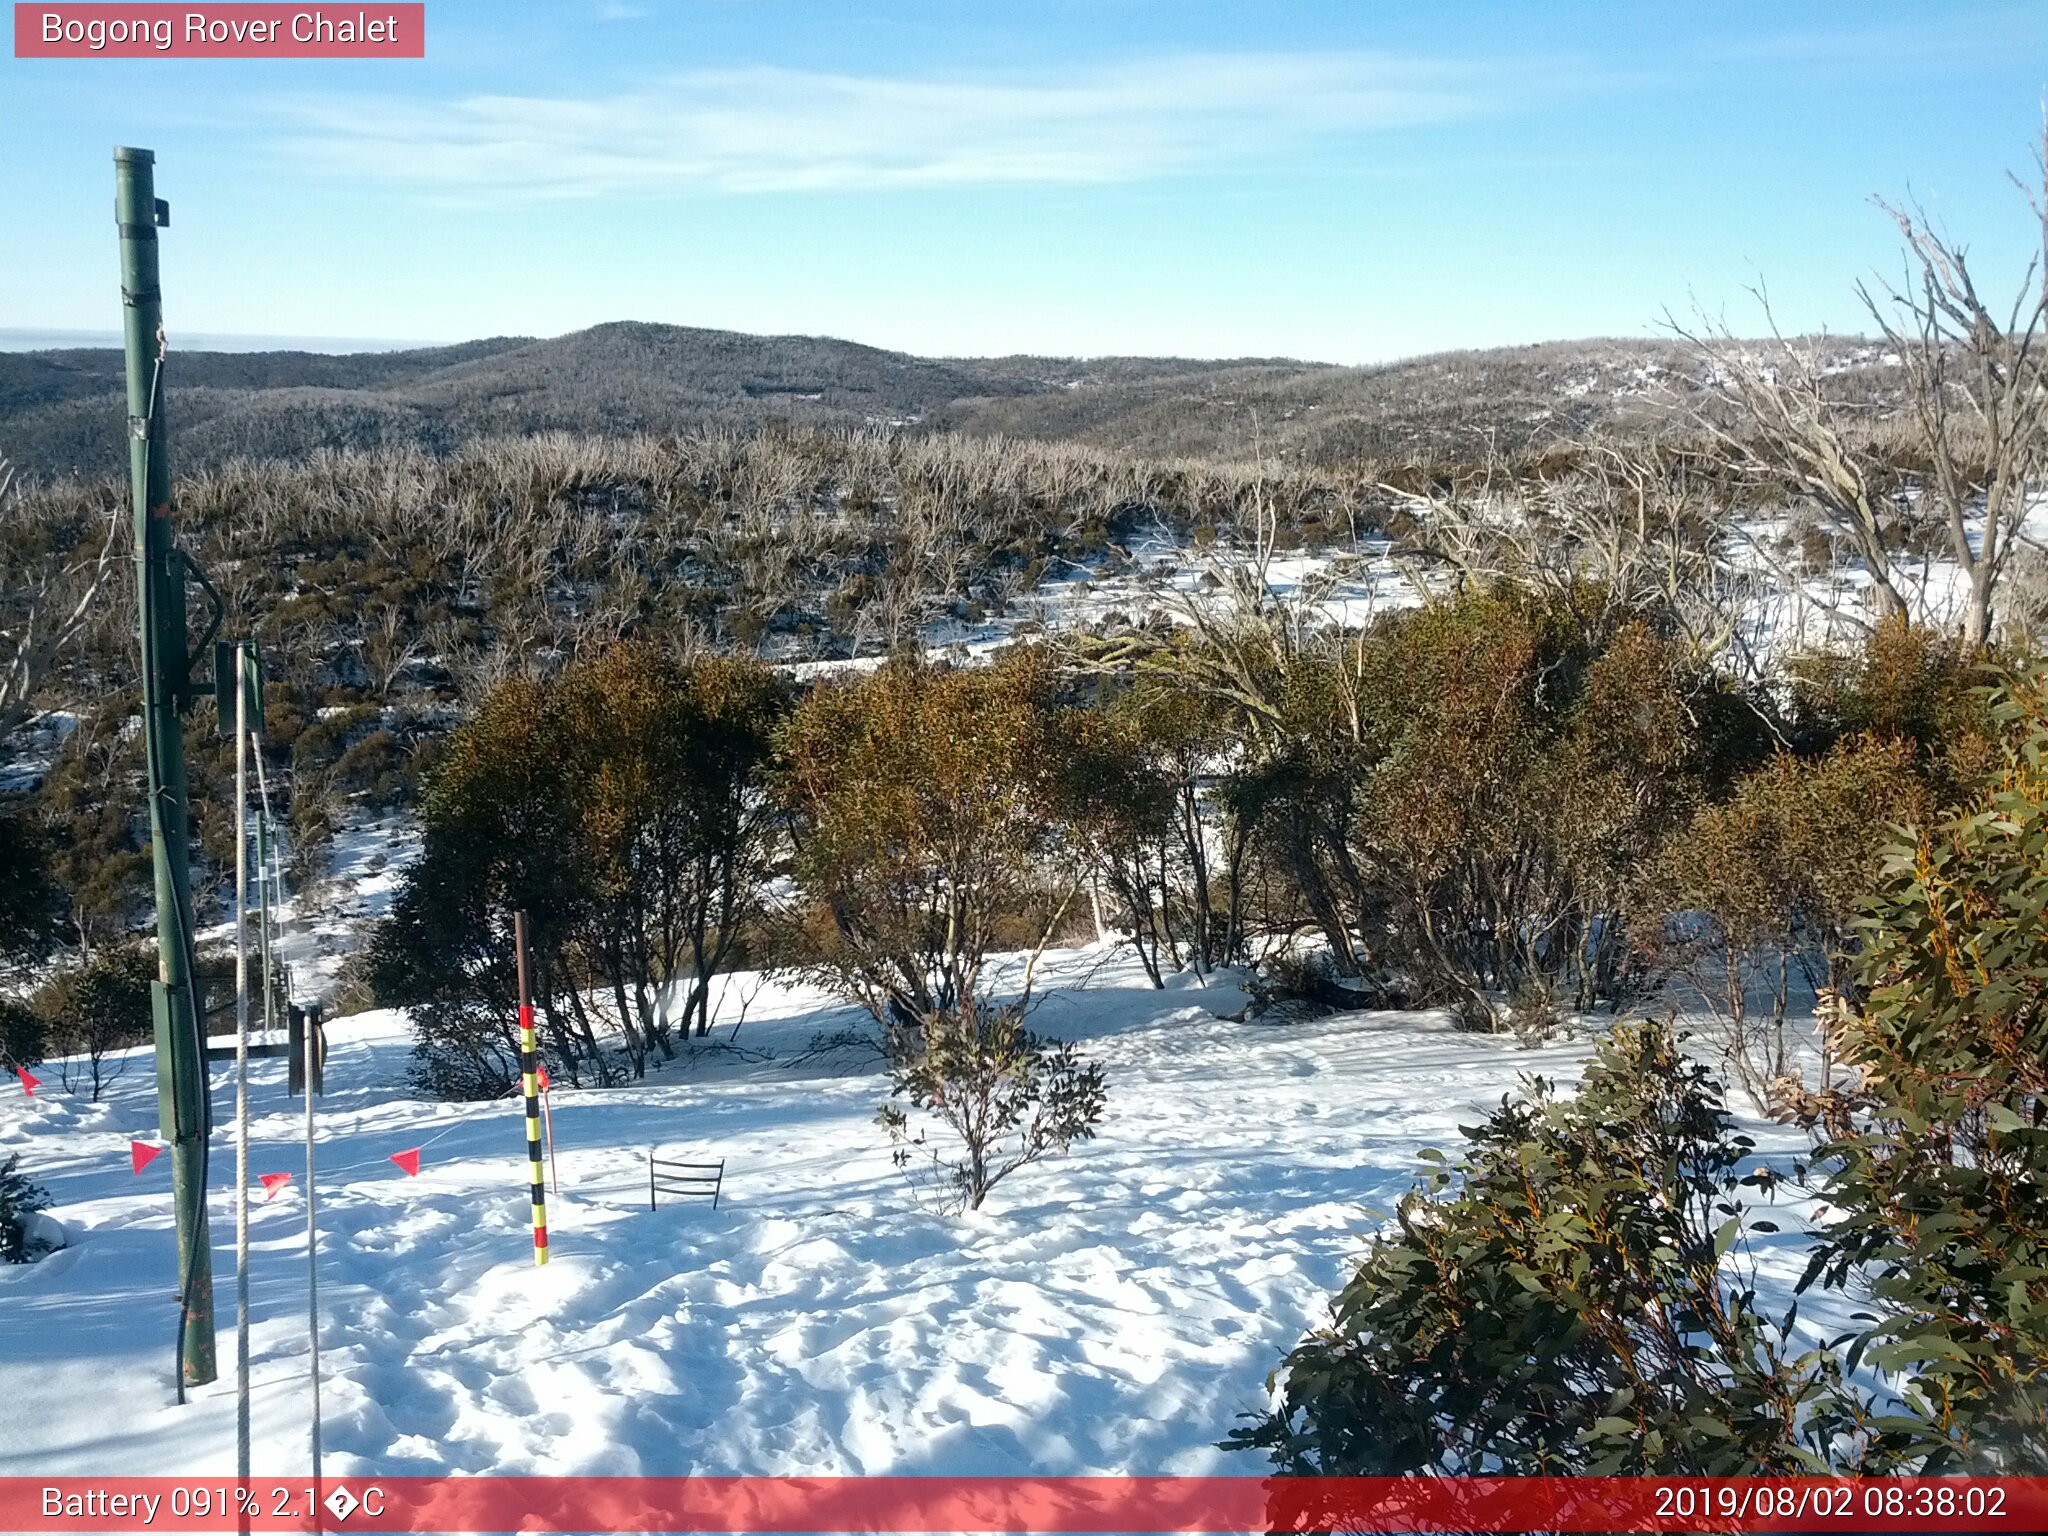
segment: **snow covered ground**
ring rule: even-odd
[[[43,711],[29,717],[6,741],[6,761],[0,761],[0,794],[20,794],[32,792],[46,777],[66,741],[79,723],[77,712],[59,709]]]
[[[1116,565],[1071,563],[1058,568],[1001,615],[970,624],[948,617],[925,627],[921,638],[928,656],[982,662],[1004,647],[1037,634],[1059,634],[1155,621],[1187,622],[1186,603],[1198,600],[1220,576],[1250,569],[1251,553],[1222,545],[1200,552],[1160,528],[1135,541]],[[1375,536],[1350,547],[1275,555],[1266,566],[1266,589],[1274,599],[1305,601],[1325,622],[1362,627],[1384,611],[1418,606],[1423,598],[1396,563],[1390,541]],[[887,656],[878,653],[849,659],[776,661],[776,666],[798,680],[870,671],[882,666]]]
[[[971,623],[948,617],[925,626],[920,638],[929,657],[983,662],[1008,645],[1035,635],[1114,630],[1163,620],[1185,625],[1190,604],[1201,604],[1222,579],[1256,575],[1254,555],[1246,548],[1224,544],[1198,549],[1156,526],[1115,559],[1058,566],[1003,613]],[[1787,516],[1757,514],[1729,523],[1715,553],[1727,579],[1737,578],[1723,599],[1746,656],[1726,660],[1768,668],[1800,653],[1854,649],[1878,619],[1877,587],[1869,569],[1839,540],[1831,547],[1832,563],[1821,569],[1805,569],[1796,523]],[[1377,534],[1315,548],[1280,552],[1267,559],[1265,592],[1278,602],[1298,604],[1321,624],[1362,629],[1384,614],[1422,605],[1425,586],[1441,592],[1452,580],[1448,569],[1398,557],[1392,540]],[[1898,554],[1889,575],[1914,623],[1956,631],[1965,619],[1969,596],[1968,577],[1951,554]],[[798,680],[874,670],[887,658],[878,651],[849,659],[807,660],[778,655],[774,664]],[[2048,549],[2048,496],[2033,502],[2020,534],[2031,555]],[[2007,607],[2014,588],[2040,577],[2016,569],[2006,581]],[[1509,523],[1522,515],[1513,502],[1499,502],[1494,515]],[[1972,550],[1982,547],[1981,519],[1969,532]]]
[[[1151,990],[1122,956],[1086,948],[1060,955],[1037,1023],[1100,1054],[1110,1070],[1110,1113],[1098,1140],[1012,1176],[977,1215],[935,1215],[892,1162],[874,1116],[887,1080],[861,1060],[791,1062],[818,1032],[850,1021],[842,1008],[800,986],[735,977],[715,1036],[639,1086],[553,1094],[562,1194],[551,1203],[552,1264],[531,1263],[520,1107],[424,1103],[402,1085],[407,1046],[402,1017],[376,1012],[337,1023],[319,1134],[324,1405],[330,1473],[1253,1473],[1258,1459],[1214,1449],[1239,1412],[1264,1404],[1264,1376],[1324,1310],[1379,1217],[1412,1181],[1419,1147],[1445,1146],[1529,1072],[1572,1079],[1584,1047],[1472,1036],[1430,1015],[1357,1013],[1289,1024],[1232,1021],[1247,1001],[1232,985]],[[0,1089],[0,1146],[50,1189],[72,1246],[31,1265],[0,1268],[0,1474],[224,1472],[233,1467],[232,1156],[225,1134],[215,1147],[212,1212],[222,1380],[171,1406],[174,1257],[167,1157],[132,1173],[128,1141],[155,1135],[152,1080],[132,1070],[97,1107],[47,1081],[35,1097]],[[302,1187],[297,1179],[253,1216],[254,1413],[258,1472],[303,1470],[309,1409]],[[299,1117],[275,1060],[256,1063],[252,1171],[303,1173]],[[645,1155],[656,1144],[676,1155],[727,1159],[724,1199],[647,1206]],[[1799,1270],[1798,1239],[1787,1233],[1763,1253],[1765,1291],[1781,1294]],[[417,1146],[422,1172],[408,1179],[388,1156]],[[741,995],[751,996],[737,1041],[728,1046]]]
[[[331,1024],[330,1092],[320,1106],[322,1344],[328,1471],[354,1473],[1253,1473],[1260,1459],[1215,1450],[1239,1413],[1265,1404],[1264,1377],[1324,1310],[1380,1218],[1416,1176],[1421,1148],[1445,1147],[1530,1072],[1573,1078],[1587,1047],[1465,1035],[1432,1015],[1357,1013],[1301,1023],[1239,1022],[1247,999],[1233,987],[1150,989],[1129,957],[1088,948],[1059,955],[1037,1026],[1098,1051],[1110,1071],[1110,1112],[1099,1139],[1013,1176],[977,1215],[935,1215],[895,1166],[874,1116],[888,1083],[871,1058],[794,1062],[815,1035],[852,1021],[832,1000],[781,979],[730,978],[715,1036],[638,1086],[554,1093],[562,1193],[550,1203],[553,1263],[532,1265],[519,1106],[427,1103],[404,1084],[409,1042],[401,1015],[374,1013]],[[0,1148],[52,1192],[71,1246],[32,1265],[0,1267],[0,1474],[227,1472],[233,1465],[232,1144],[216,1139],[212,1212],[222,1380],[171,1406],[175,1267],[167,1158],[132,1173],[128,1141],[156,1135],[153,1077],[142,1059],[94,1106],[49,1073],[34,1099],[0,1079]],[[255,1208],[252,1288],[257,1471],[301,1471],[309,1412],[301,1182]],[[279,951],[300,997],[326,996],[418,846],[417,823],[397,815],[348,825],[336,837],[325,878],[283,907]],[[1145,546],[1125,572],[1058,575],[1007,620],[932,634],[935,646],[979,658],[1029,620],[1056,630],[1164,611],[1205,589],[1205,569],[1177,548]],[[1419,598],[1377,545],[1345,559],[1290,555],[1268,568],[1276,593],[1310,591],[1344,624]],[[284,1096],[282,1061],[255,1063],[253,1171],[303,1173],[299,1107]],[[646,1154],[650,1147],[728,1162],[724,1200],[646,1210]],[[1805,1263],[1797,1202],[1754,1248],[1760,1296],[1776,1312]],[[1750,1123],[1768,1161],[1785,1169],[1806,1150],[1799,1134]],[[1801,1332],[1820,1339],[1847,1325],[1840,1298],[1808,1299]],[[421,1148],[417,1179],[388,1159]],[[217,1112],[228,1113],[233,1091],[218,1068]]]

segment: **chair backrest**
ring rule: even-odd
[[[650,1210],[658,1208],[658,1193],[685,1196],[710,1196],[714,1210],[721,1194],[724,1160],[709,1162],[666,1159],[651,1150],[648,1157]]]

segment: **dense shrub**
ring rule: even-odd
[[[48,954],[59,938],[65,910],[64,895],[53,870],[47,839],[29,816],[0,804],[0,966],[28,964]]]
[[[1792,704],[1788,726],[1794,748],[1806,756],[1858,737],[1907,744],[1915,772],[1944,803],[1976,790],[1998,764],[1997,727],[1986,706],[1985,686],[1992,678],[1983,660],[1964,651],[1952,636],[1895,617],[1878,626],[1857,649],[1812,654],[1791,660]]]
[[[57,1069],[67,1091],[87,1090],[96,1103],[106,1086],[123,1075],[130,1064],[128,1049],[150,1043],[154,1033],[151,983],[157,974],[155,948],[146,942],[95,948],[75,967],[58,972],[39,990],[34,1005],[48,1022],[48,1049],[62,1058]]]
[[[1987,792],[1891,854],[1868,921],[1858,975],[1866,994],[1860,1007],[1838,999],[1833,1019],[1837,1047],[1858,1080],[1809,1102],[1833,1134],[1821,1153],[1829,1203],[1840,1215],[1817,1265],[1833,1283],[1867,1282],[1884,1317],[1859,1347],[1872,1362],[1907,1375],[1905,1412],[1886,1421],[1886,1442],[1934,1471],[2038,1474],[2048,1470],[2048,674],[2037,671],[2010,680],[1996,695],[1996,718],[2011,740],[2007,765]]]
[[[991,668],[953,671],[893,663],[864,678],[817,688],[797,708],[785,737],[781,780],[795,847],[794,867],[819,977],[867,1010],[888,1032],[915,1035],[932,1021],[983,1012],[988,1001],[987,960],[995,950],[1042,948],[1076,898],[1080,872],[1072,860],[1054,860],[1063,843],[1054,766],[1059,718],[1044,657],[1020,652]]]
[[[20,1263],[36,1257],[38,1250],[26,1235],[26,1218],[35,1213],[47,1209],[50,1203],[47,1193],[19,1171],[19,1154],[10,1154],[0,1166],[0,1263]]]
[[[516,1069],[515,990],[509,913],[526,911],[534,997],[550,1051],[573,1082],[584,1072],[611,1081],[608,1038],[617,1035],[632,1075],[643,1075],[651,1051],[672,1054],[674,1028],[707,1030],[712,976],[734,956],[759,908],[772,829],[763,779],[780,705],[780,689],[763,668],[715,659],[685,665],[648,646],[626,644],[568,669],[553,681],[512,680],[492,691],[472,720],[453,733],[426,796],[424,849],[371,942],[370,979],[379,1000],[412,1008],[421,1082],[436,1093],[487,1096],[508,1087]]]
[[[141,736],[129,726],[140,710],[134,698],[115,698],[82,713],[40,788],[37,805],[47,823],[52,871],[68,896],[69,918],[82,945],[116,942],[146,917],[153,894]]]
[[[1719,686],[1686,663],[1679,648],[1634,621],[1607,632],[1587,628],[1572,605],[1499,588],[1389,617],[1335,645],[1275,656],[1241,768],[1224,790],[1234,813],[1328,946],[1335,965],[1391,1003],[1449,1004],[1474,1024],[1495,1026],[1516,1012],[1626,1002],[1636,984],[1622,911],[1634,872],[1744,744]]]
[[[993,1186],[1015,1169],[1090,1136],[1105,1103],[1102,1070],[1025,1029],[1036,956],[1052,938],[1079,889],[1082,874],[1060,821],[1062,735],[1076,723],[1056,706],[1043,657],[1021,652],[986,670],[948,672],[896,664],[860,680],[816,690],[797,708],[786,737],[783,777],[816,971],[826,984],[865,1007],[883,1029],[896,1094],[947,1128],[958,1148],[932,1148],[894,1103],[879,1112],[903,1165],[922,1146],[963,1204],[977,1209]],[[992,952],[1007,947],[1030,953],[1022,975],[995,981],[987,971]]]
[[[1807,998],[1852,986],[1860,904],[1877,885],[1883,851],[1902,828],[1926,825],[1941,809],[1978,790],[1996,763],[1998,730],[1985,700],[1986,668],[1946,637],[1893,618],[1881,625],[1854,651],[1794,658],[1778,750],[1702,806],[1639,870],[1630,907],[1632,933],[1655,974],[1680,984],[1683,1005],[1703,1004],[1713,1016],[1731,1068],[1759,1107],[1782,1108],[1802,1091],[1789,1017]]]
[[[397,736],[389,730],[380,728],[353,745],[335,761],[332,771],[332,781],[338,788],[363,794],[379,805],[403,804],[410,799],[406,754]]]
[[[1783,753],[1740,781],[1731,800],[1706,806],[1647,863],[1636,890],[1634,934],[1657,972],[1685,983],[1684,1002],[1703,1004],[1712,1013],[1729,1066],[1760,1109],[1781,1099],[1797,1067],[1787,1015],[1800,998],[1843,986],[1860,904],[1876,885],[1884,849],[1900,825],[1924,823],[1935,807],[1935,793],[1919,772],[1913,744],[1902,738],[1858,734],[1814,759]]]
[[[33,1067],[44,1061],[48,1035],[47,1021],[34,1009],[21,1001],[0,994],[0,1069]]]
[[[1726,920],[1775,925],[1788,890],[1823,921],[1843,922],[1858,881],[1874,881],[1846,989],[1823,994],[1831,1047],[1850,1075],[1789,1092],[1789,1106],[1824,1131],[1814,1162],[1830,1219],[1799,1289],[1820,1281],[1869,1296],[1866,1330],[1796,1353],[1790,1327],[1756,1315],[1753,1276],[1731,1267],[1746,1227],[1735,1193],[1770,1176],[1741,1174],[1750,1143],[1733,1133],[1705,1069],[1686,1062],[1663,1027],[1620,1029],[1572,1099],[1509,1103],[1473,1131],[1465,1157],[1435,1177],[1436,1197],[1413,1194],[1337,1300],[1336,1322],[1289,1355],[1277,1405],[1236,1437],[1292,1473],[1532,1472],[1737,1473],[1809,1471],[2035,1473],[2048,1466],[2048,819],[2048,671],[2008,678],[1983,714],[2006,741],[2006,765],[1990,787],[1869,867],[1868,841],[1830,826],[1880,796],[1932,792],[1906,763],[1910,740],[1857,738],[1816,761],[1778,761],[1730,805],[1732,872],[1757,863],[1764,877],[1727,883]],[[1861,1365],[1884,1374],[1885,1390],[1847,1379]]]
[[[33,800],[58,912],[80,952],[123,942],[150,921],[154,894],[139,691],[115,692],[84,710],[57,753]],[[224,901],[233,860],[234,751],[207,707],[188,713],[183,733],[189,797],[193,885],[203,922],[210,903]],[[274,723],[264,756],[271,807],[297,828],[321,795],[316,773],[293,773],[288,742]],[[314,850],[295,842],[294,853],[304,857]],[[251,800],[257,792],[252,764]]]
[[[1466,1132],[1465,1154],[1431,1175],[1432,1194],[1412,1193],[1336,1299],[1334,1323],[1297,1346],[1276,1378],[1278,1404],[1234,1436],[1232,1447],[1264,1449],[1285,1474],[1367,1476],[1431,1474],[1775,1474],[1836,1472],[1858,1465],[1867,1439],[1862,1406],[1842,1390],[1840,1367],[1830,1349],[1795,1350],[1787,1327],[1758,1314],[1742,1260],[1741,1186],[1768,1183],[1743,1169],[1752,1162],[1749,1139],[1734,1134],[1709,1072],[1683,1055],[1669,1027],[1647,1023],[1618,1027],[1572,1097],[1558,1098],[1540,1081]]]

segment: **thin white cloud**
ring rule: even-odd
[[[1468,117],[1502,108],[1522,89],[1501,71],[1391,55],[1268,53],[1188,56],[1131,63],[1052,79],[917,80],[759,68],[684,74],[627,94],[607,97],[476,95],[444,102],[350,99],[292,103],[286,152],[327,170],[461,197],[472,192],[552,197],[704,190],[739,193],[1129,181],[1196,166],[1249,162],[1281,150],[1383,130]]]

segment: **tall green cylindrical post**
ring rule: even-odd
[[[154,196],[152,151],[119,147],[115,156],[132,498],[151,832],[158,922],[159,977],[153,998],[161,1128],[171,1146],[182,1312],[181,1388],[216,1380],[211,1251],[206,1208],[206,1152],[210,1109],[197,979],[192,973],[194,919],[189,870],[189,816],[180,711],[191,694],[182,562],[174,547],[165,413],[157,232],[168,211]]]

